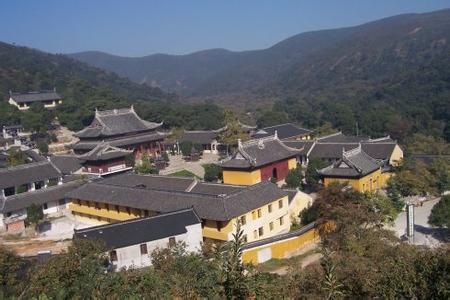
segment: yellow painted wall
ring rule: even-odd
[[[297,162],[296,158],[292,158],[288,160],[288,168],[289,170],[294,169],[297,167]]]
[[[301,191],[298,191],[294,197],[289,205],[289,212],[291,220],[292,221],[298,221],[299,215],[300,212],[306,208],[311,206],[313,201],[312,197],[309,195]]]
[[[267,248],[271,248],[272,258],[281,259],[289,257],[293,253],[299,250],[303,247],[317,241],[319,237],[319,233],[317,229],[312,229],[299,236],[292,238],[290,238],[266,245],[244,250],[242,257],[243,262],[248,263],[258,264],[258,252]]]
[[[216,221],[209,220],[205,220],[202,232],[204,238],[223,241],[227,241],[228,239],[229,233],[233,231],[233,221],[223,222],[221,222],[221,226],[220,231],[218,230]]]
[[[394,149],[389,160],[389,164],[393,166],[398,166],[399,164],[403,159],[403,150],[398,146],[400,145],[396,145],[394,148]]]
[[[69,204],[69,209],[73,212],[81,214],[88,215],[95,217],[98,217],[106,219],[111,219],[112,222],[117,221],[122,221],[131,219],[139,217],[145,215],[139,210],[130,208],[130,215],[127,211],[125,207],[119,207],[119,212],[116,210],[114,205],[108,205],[111,207],[107,211],[106,205],[102,203],[98,203],[99,209],[95,208],[94,204],[92,201],[88,207],[87,205],[87,201],[81,201],[81,204],[79,204],[73,201],[73,202]]]
[[[349,186],[350,184],[354,190],[361,192],[374,191],[379,189],[385,186],[385,181],[383,175],[381,174],[381,170],[377,170],[359,179],[345,178],[332,178],[324,177],[324,184],[327,188],[331,183],[336,182],[343,183],[348,182]],[[371,178],[372,180],[372,186],[371,183]]]
[[[225,184],[247,185],[252,185],[261,182],[261,175],[260,170],[256,170],[251,172],[239,171],[224,170],[223,173],[223,180]]]

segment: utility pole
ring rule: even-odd
[[[409,243],[412,244],[413,244],[414,240],[414,205],[410,203],[407,203],[407,223],[406,234],[408,238]]]

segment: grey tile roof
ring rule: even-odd
[[[134,152],[131,150],[127,150],[118,148],[110,145],[109,143],[101,142],[95,148],[88,152],[84,154],[79,156],[78,158],[84,161],[104,161],[124,157]]]
[[[310,140],[294,141],[285,140],[281,141],[288,147],[298,149],[302,155],[306,155],[309,151],[314,145],[314,140]]]
[[[58,178],[62,176],[62,174],[51,162],[47,161],[42,161],[4,169],[0,169],[0,190],[9,187],[18,186],[32,182],[41,181],[51,178]]]
[[[276,136],[271,136],[255,140],[251,140],[244,143],[238,143],[238,151],[231,159],[222,163],[221,166],[225,168],[236,169],[246,169],[255,168],[286,159],[294,157],[301,153],[298,149],[291,148],[282,143]]]
[[[30,93],[12,93],[10,96],[15,102],[20,103],[24,103],[40,101],[46,101],[59,100],[63,98],[59,95],[59,94],[52,90],[53,91],[28,92]]]
[[[337,132],[339,133],[332,134],[325,136],[317,138],[318,141],[323,142],[343,143],[358,143],[360,142],[369,140],[369,138],[368,137],[360,136],[349,136],[345,135],[341,132]]]
[[[179,139],[180,142],[189,141],[194,143],[203,144],[210,144],[213,140],[217,140],[219,136],[220,133],[216,131],[184,131],[182,135]]]
[[[124,173],[126,174],[121,174],[110,176],[101,181],[104,184],[117,185],[129,187],[138,187],[140,186],[149,189],[165,190],[180,191],[186,191],[194,182],[195,184],[195,180],[191,178],[170,176],[154,175],[139,175],[132,173]]]
[[[84,229],[76,230],[73,237],[75,239],[88,239],[104,241],[107,249],[113,249],[135,245],[186,233],[187,231],[186,227],[192,225],[201,223],[201,221],[193,209],[191,208],[182,210],[158,215],[157,216],[141,218],[120,222],[92,227]]]
[[[111,146],[120,147],[154,141],[158,141],[163,140],[166,135],[164,133],[156,132],[150,132],[146,133],[138,134],[119,138],[109,139],[104,139],[104,141],[109,143]],[[79,150],[91,150],[95,148],[101,142],[100,140],[96,141],[89,141],[80,141],[72,146],[72,149]]]
[[[71,174],[81,169],[82,167],[81,162],[76,156],[72,155],[54,155],[50,157],[50,161],[65,175]]]
[[[103,111],[96,111],[94,119],[90,125],[84,129],[76,133],[75,135],[81,138],[107,137],[147,131],[156,129],[162,125],[162,123],[154,123],[143,120],[137,115],[132,105],[132,107],[128,109],[118,109]]]
[[[275,131],[277,131],[278,137],[283,140],[284,139],[294,138],[295,137],[307,135],[312,133],[312,131],[304,128],[301,128],[291,123],[285,123],[287,124],[282,124],[269,127],[262,128],[256,131],[252,138],[260,138],[269,136],[273,136],[275,133]]]
[[[342,150],[348,151],[356,148],[360,145],[357,143],[327,143],[318,142],[314,146],[310,153],[310,158],[335,159],[339,159],[342,155]],[[361,145],[363,151],[373,158],[385,160],[389,160],[395,147],[398,144],[395,142],[390,142],[384,143],[378,142],[374,143],[370,142],[362,142]]]
[[[222,221],[226,221],[281,198],[287,195],[284,191],[269,181],[265,181],[252,186],[240,187],[236,187],[232,190],[230,189],[228,194],[224,194],[224,189],[219,186],[214,194],[211,187],[206,193],[198,193],[190,191],[179,191],[167,189],[158,189],[146,187],[139,188],[120,185],[108,184],[108,182],[99,181],[86,184],[69,193],[68,196],[73,199],[85,200],[124,206],[163,213],[186,208],[193,207],[199,216],[203,219]],[[209,183],[203,183],[205,186]]]
[[[57,201],[62,199],[66,199],[66,193],[71,191],[82,185],[82,181],[73,181],[63,184],[37,190],[31,192],[27,192],[7,197],[3,199],[0,198],[0,212],[5,213],[12,212],[26,208],[33,204],[40,205],[47,203],[51,201]]]
[[[373,172],[381,168],[382,162],[371,157],[364,152],[360,146],[356,148],[342,153],[342,158],[336,162],[329,166],[323,169],[319,170],[319,172],[322,176],[333,177],[345,177],[358,178],[364,176]]]

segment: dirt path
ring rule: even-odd
[[[13,251],[20,256],[33,256],[37,255],[39,251],[49,251],[53,254],[61,253],[62,251],[66,251],[71,242],[70,240],[64,241],[56,241],[32,239],[31,240],[11,241],[2,241],[0,242],[9,249]]]
[[[318,262],[322,257],[322,253],[312,253],[299,260],[298,263],[302,269],[306,267],[311,264]],[[295,267],[295,265],[291,265],[293,266],[284,266],[269,272],[270,273],[281,275],[286,275],[291,267]]]

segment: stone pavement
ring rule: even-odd
[[[159,172],[162,175],[166,175],[174,173],[183,170],[187,170],[193,173],[202,179],[204,176],[204,169],[202,166],[203,164],[214,163],[218,163],[219,156],[215,154],[204,153],[199,161],[193,162],[187,162],[183,159],[181,155],[173,155],[175,156],[170,155],[169,166],[165,169]]]
[[[423,206],[419,206],[415,207],[414,217],[415,221],[415,232],[413,242],[416,245],[423,245],[433,247],[439,246],[443,241],[446,237],[444,236],[449,233],[444,229],[434,227],[428,223],[428,218],[434,205],[439,202],[440,198],[437,198],[423,203]],[[404,238],[406,234],[406,212],[402,212],[398,216],[392,229],[396,232],[397,236]]]

